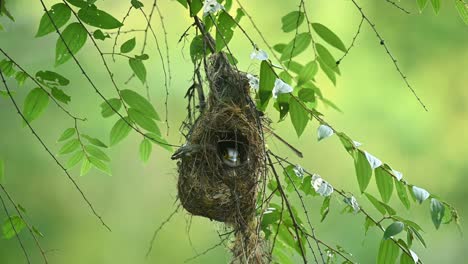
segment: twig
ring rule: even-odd
[[[167,219],[162,222],[156,230],[155,230],[150,243],[150,246],[146,254],[146,257],[148,257],[152,251],[154,242],[158,234],[167,223],[169,223],[173,216],[177,213],[181,206],[181,204],[179,204],[176,208],[167,218]]]
[[[392,61],[398,72],[404,81],[407,87],[413,94],[425,111],[429,111],[408,81],[406,76],[405,76],[397,63],[397,61],[390,51],[383,38],[377,30],[375,25],[368,17],[363,11],[359,4],[355,0],[351,0],[354,5],[358,10],[369,25],[370,25],[376,36],[380,41],[380,46],[381,44],[384,48],[387,54]]]

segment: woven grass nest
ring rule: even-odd
[[[233,68],[224,53],[215,53],[209,59],[207,74],[210,86],[207,107],[199,117],[192,128],[186,144],[190,149],[187,154],[182,156],[178,164],[178,196],[184,208],[193,215],[197,215],[228,224],[236,230],[236,238],[233,251],[235,263],[265,263],[259,239],[257,235],[257,224],[255,220],[255,211],[259,177],[263,173],[265,155],[260,122],[257,115],[257,111],[249,95],[249,84],[245,73],[240,72]]]

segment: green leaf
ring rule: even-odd
[[[132,70],[138,78],[143,84],[146,82],[146,78],[147,74],[145,66],[143,63],[143,61],[138,59],[132,58],[129,59],[129,64]]]
[[[464,0],[455,0],[455,5],[460,17],[461,17],[464,22],[464,23],[468,25],[468,7]]]
[[[60,74],[52,71],[38,71],[35,76],[35,77],[40,83],[45,85],[49,87],[62,86],[67,86],[70,82],[69,80]]]
[[[332,31],[329,28],[322,24],[318,23],[312,23],[312,27],[317,34],[325,41],[329,44],[338,49],[344,52],[348,51],[347,50],[344,44],[338,36]]]
[[[100,140],[96,138],[92,137],[91,137],[87,135],[82,134],[81,136],[84,138],[88,140],[88,142],[96,146],[104,148],[107,148],[107,145],[105,144]]]
[[[144,6],[143,3],[139,2],[141,1],[135,0],[131,0],[131,2],[132,6],[136,9],[139,9],[143,7]]]
[[[86,152],[93,157],[94,157],[100,160],[109,162],[111,160],[108,156],[107,154],[97,147],[93,145],[86,145],[85,148]]]
[[[372,174],[372,170],[368,161],[365,154],[362,151],[358,150],[354,152],[354,157],[355,169],[361,193],[363,193],[369,184]]]
[[[13,62],[5,59],[0,62],[0,70],[6,77],[10,77],[14,75],[16,71],[15,71]]]
[[[275,83],[276,77],[276,76],[273,70],[270,66],[267,61],[262,61],[260,67],[259,93],[258,95],[260,100],[260,108],[266,109],[269,100],[272,96],[272,91]]]
[[[287,33],[292,31],[298,28],[304,21],[305,17],[303,12],[297,11],[293,11],[284,16],[281,20],[282,22],[282,30]]]
[[[325,73],[329,80],[331,80],[334,85],[336,85],[336,77],[335,73],[332,68],[331,68],[325,63],[321,57],[318,57],[318,60],[320,67],[324,73]]]
[[[126,137],[128,136],[132,128],[129,126],[127,122],[130,122],[126,116],[124,121],[124,119],[119,119],[115,124],[111,130],[110,135],[110,144],[111,146],[115,145],[121,141]]]
[[[204,45],[203,37],[200,35],[198,35],[194,37],[190,45],[190,54],[192,61],[192,62],[196,62],[198,60],[203,58],[205,54],[208,55],[210,54],[210,50],[205,48],[205,43]]]
[[[20,71],[16,73],[15,79],[17,82],[19,86],[23,86],[28,77],[29,77],[27,73]]]
[[[289,103],[289,110],[291,121],[293,125],[298,136],[299,137],[301,136],[305,129],[309,121],[309,114],[300,103],[295,100],[297,99],[291,98],[290,102]]]
[[[299,89],[298,97],[304,102],[314,102],[315,100],[315,91],[312,89],[308,88],[304,88],[300,90]]]
[[[79,163],[85,156],[83,151],[79,150],[72,155],[67,162],[66,167],[68,169],[72,168],[73,167]]]
[[[64,91],[60,89],[55,87],[52,87],[51,93],[53,97],[59,101],[64,103],[67,104],[71,101],[71,97],[63,92]]]
[[[121,95],[124,101],[131,107],[137,110],[146,116],[156,120],[158,121],[160,120],[159,116],[154,108],[150,102],[145,98],[139,94],[131,90],[126,89],[121,91]]]
[[[57,28],[61,28],[63,26],[67,23],[71,16],[71,10],[66,4],[62,3],[58,3],[53,5],[49,11],[46,11],[49,13],[44,13],[41,19],[38,30],[35,37],[39,37],[44,36],[52,32],[56,31],[54,23]]]
[[[107,33],[103,34],[105,33],[99,29],[93,32],[93,37],[96,39],[101,40],[105,40],[107,38],[111,38],[109,34]]]
[[[143,162],[147,162],[149,159],[151,155],[152,149],[152,145],[151,141],[145,138],[141,143],[139,148],[140,156],[140,157]]]
[[[404,253],[402,255],[401,253],[400,260],[400,264],[415,264],[419,262],[416,261],[411,257]]]
[[[48,105],[49,101],[49,98],[46,92],[39,88],[34,88],[36,89],[31,90],[27,96],[26,96],[23,108],[23,114],[25,118],[28,122],[31,122],[36,119],[41,115]]]
[[[379,191],[382,198],[383,202],[387,203],[389,202],[392,195],[394,185],[393,184],[393,176],[386,171],[383,167],[379,167],[375,169],[375,178],[377,185]]]
[[[74,135],[75,135],[76,131],[76,129],[74,128],[69,128],[65,130],[61,135],[58,140],[58,142],[64,141],[70,138]]]
[[[123,24],[111,15],[103,11],[98,9],[93,5],[83,8],[78,11],[78,16],[81,20],[83,22],[91,26],[103,29],[115,29],[121,27]]]
[[[121,107],[122,104],[120,99],[116,98],[111,99],[107,100],[107,102],[103,102],[100,106],[101,108],[101,115],[105,118],[109,117],[115,114],[117,110],[117,113]]]
[[[80,176],[84,176],[85,175],[89,173],[87,172],[89,172],[91,168],[91,164],[89,160],[87,159],[89,158],[85,158],[83,161],[80,172]]]
[[[400,248],[398,246],[393,240],[389,239],[382,239],[379,249],[377,260],[377,264],[395,264],[398,257],[400,252]]]
[[[386,209],[380,201],[379,201],[373,196],[371,194],[365,193],[365,194],[368,199],[379,212],[383,215],[385,215],[387,210]]]
[[[412,189],[414,195],[417,201],[421,204],[428,198],[429,198],[430,194],[425,189],[417,187],[418,186],[413,186]]]
[[[140,55],[135,55],[135,58],[139,60],[147,60],[149,59],[149,55],[147,54],[144,54]]]
[[[154,120],[146,116],[139,111],[133,108],[129,108],[131,109],[128,109],[128,113],[131,120],[135,122],[138,125],[149,132],[155,133],[156,134],[160,134],[160,131],[157,125]]]
[[[340,74],[340,71],[338,65],[336,64],[336,60],[330,52],[322,45],[318,43],[315,44],[318,55],[322,62],[325,64],[332,70],[338,74]]]
[[[284,49],[280,58],[281,61],[285,61],[291,59],[300,54],[308,48],[310,44],[312,39],[310,34],[308,32],[304,32],[297,35]]]
[[[403,205],[408,209],[410,208],[410,201],[404,184],[396,179],[394,179],[397,193],[398,196]]]
[[[300,72],[297,78],[297,86],[300,86],[304,84],[313,79],[316,74],[318,71],[318,65],[316,61],[311,61],[303,67],[303,68]]]
[[[121,53],[128,53],[132,51],[135,48],[136,44],[136,40],[134,36],[133,38],[128,40],[121,45],[120,49]]]
[[[398,234],[403,231],[404,227],[404,224],[401,222],[398,221],[393,223],[387,227],[384,233],[384,239],[388,239]]]
[[[1,158],[0,161],[0,184],[4,183],[5,175],[5,169],[4,162]]]
[[[192,17],[196,16],[201,9],[202,9],[203,5],[202,1],[198,0],[194,1],[191,1],[190,10],[191,17]]]
[[[109,175],[112,175],[112,173],[109,166],[105,163],[99,159],[95,157],[91,156],[89,158],[90,163],[96,168],[104,172]]]
[[[26,223],[22,220],[20,216],[11,216],[5,220],[2,226],[3,236],[6,239],[10,239],[15,236],[19,234],[26,226]]]
[[[329,213],[331,196],[326,196],[328,197],[325,197],[321,207],[320,214],[321,212],[321,222],[323,222],[328,214]]]
[[[426,6],[428,2],[428,0],[417,0],[417,2],[420,12],[422,12]]]
[[[77,139],[72,139],[64,144],[59,151],[59,155],[62,155],[70,153],[76,150],[80,147],[80,141]]]
[[[364,225],[365,231],[365,235],[367,235],[367,233],[370,227],[376,226],[375,222],[370,218],[371,217],[366,216]]]
[[[86,42],[87,38],[87,32],[85,28],[78,22],[69,24],[63,31],[62,34],[62,38],[59,37],[57,41],[56,46],[55,66],[59,66],[67,61],[72,57],[68,50],[69,48],[73,55],[76,55],[81,48],[83,47]],[[63,37],[64,41],[61,41]]]
[[[218,17],[217,24],[216,37],[215,35],[216,49],[217,51],[221,51],[226,45],[228,45],[232,38],[234,34],[234,29],[236,25],[236,24],[232,17],[226,12],[221,12]]]
[[[441,1],[439,0],[431,0],[432,6],[434,10],[435,13],[438,14],[440,10],[441,5]]]
[[[431,216],[432,220],[436,229],[439,229],[441,223],[445,213],[445,207],[441,202],[434,198],[433,199],[432,197],[430,206]]]

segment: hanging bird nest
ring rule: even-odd
[[[207,75],[209,80],[210,88],[207,107],[199,117],[193,126],[185,146],[181,148],[183,152],[178,163],[178,196],[184,208],[192,214],[223,222],[233,227],[236,232],[236,239],[233,250],[235,263],[265,263],[261,243],[257,235],[257,224],[255,218],[257,193],[259,179],[265,169],[265,156],[261,125],[256,108],[249,95],[249,83],[245,74],[232,68],[225,54],[218,53],[209,57]]]

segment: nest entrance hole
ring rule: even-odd
[[[249,159],[248,155],[249,147],[249,143],[246,137],[236,131],[231,132],[217,132],[217,150],[219,158],[229,165],[234,166],[239,166],[248,163]]]

